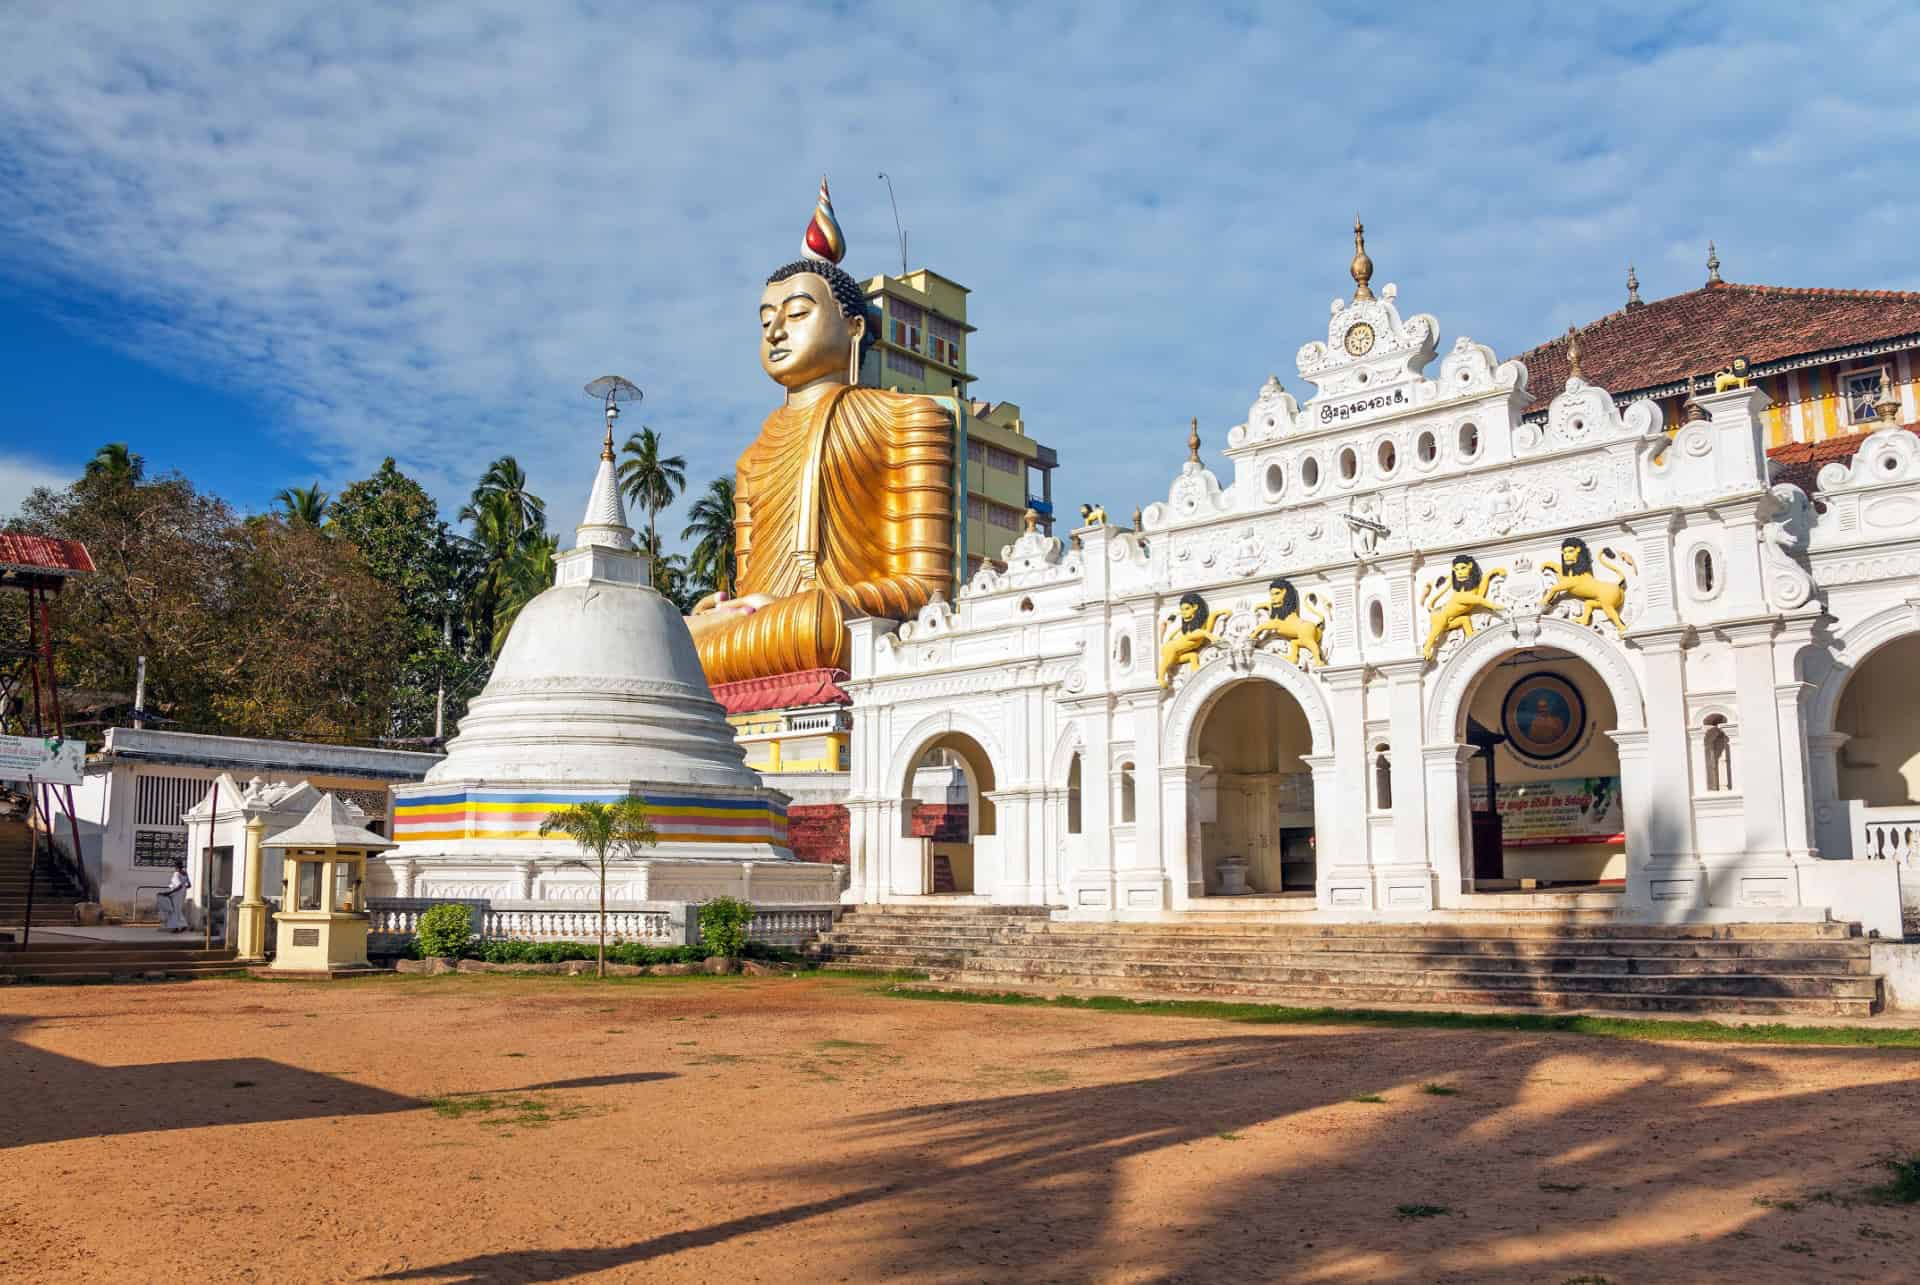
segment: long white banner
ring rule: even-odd
[[[30,778],[40,782],[74,785],[82,784],[85,759],[85,742],[77,739],[0,736],[0,780],[22,781]]]

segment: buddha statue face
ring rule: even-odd
[[[824,275],[802,271],[765,286],[760,307],[762,339],[760,352],[763,368],[773,380],[792,392],[819,383],[849,383],[852,355],[866,327],[865,317],[848,318]]]

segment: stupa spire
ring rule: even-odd
[[[576,530],[576,547],[596,546],[627,550],[635,549],[634,533],[627,520],[617,478],[613,442],[613,419],[610,413],[603,447],[583,518]]]

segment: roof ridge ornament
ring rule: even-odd
[[[1354,227],[1355,253],[1350,265],[1350,273],[1355,283],[1354,301],[1372,300],[1374,296],[1369,284],[1374,268],[1373,262],[1367,253],[1364,240],[1364,226],[1357,212]]]
[[[1568,339],[1567,346],[1568,382],[1584,379],[1581,363],[1581,356],[1578,332],[1574,326],[1570,325],[1567,333]]]
[[[1198,431],[1197,416],[1190,420],[1190,430],[1187,442],[1189,454],[1188,459],[1190,463],[1200,463],[1200,447],[1201,441]]]
[[[1708,270],[1707,285],[1724,284],[1720,272],[1721,265],[1714,242],[1709,240],[1709,251],[1706,264]]]
[[[1634,265],[1630,263],[1627,273],[1626,284],[1628,292],[1626,307],[1630,309],[1645,306],[1639,295],[1639,283]]]

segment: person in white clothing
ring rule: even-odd
[[[161,918],[163,930],[176,933],[188,931],[190,926],[185,915],[185,900],[192,883],[186,873],[183,862],[176,861],[168,889],[156,896],[156,908]]]

